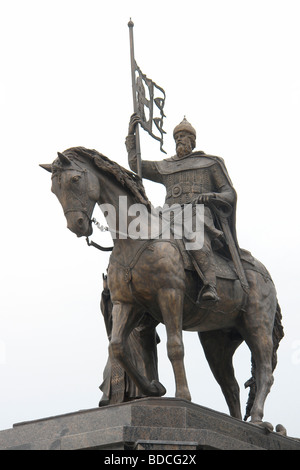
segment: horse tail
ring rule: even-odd
[[[284,335],[284,332],[281,320],[282,320],[282,317],[280,305],[277,303],[275,318],[272,334],[273,343],[272,364],[272,373],[276,367],[277,363],[277,351],[280,342]],[[251,356],[251,371],[252,377],[244,384],[245,388],[249,387],[249,391],[248,400],[246,406],[246,410],[244,418],[244,421],[246,421],[250,415],[251,409],[253,405],[256,394],[256,381],[255,377],[256,371],[256,367],[255,362],[253,356]]]

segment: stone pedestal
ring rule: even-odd
[[[300,450],[300,440],[281,436],[274,432],[270,433],[258,427],[204,407],[180,399],[170,398],[146,398],[122,404],[75,412],[33,421],[15,424],[12,429],[0,431],[0,450],[111,450],[141,450],[152,451],[163,450],[190,451],[211,449],[230,450]]]

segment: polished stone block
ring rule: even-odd
[[[231,450],[300,450],[300,440],[282,436],[274,432],[270,433],[259,427],[246,423],[222,413],[180,399],[170,398],[145,398],[121,404],[70,413],[38,420],[15,424],[12,429],[0,431],[0,450],[76,450],[80,449],[119,450],[203,450],[208,449]]]

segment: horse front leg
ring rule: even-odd
[[[115,302],[113,306],[112,315],[112,333],[109,348],[113,355],[136,385],[143,395],[148,396],[161,396],[166,393],[166,389],[156,380],[150,381],[145,377],[140,374],[132,362],[129,355],[126,352],[127,340],[131,332],[137,325],[141,317],[142,312],[133,305],[128,303]],[[130,352],[134,354],[134,350]]]
[[[184,295],[181,290],[173,288],[163,288],[158,291],[158,302],[166,329],[167,337],[167,352],[173,368],[175,378],[176,388],[175,396],[178,398],[182,398],[191,401],[191,397],[188,386],[186,376],[184,364],[184,347],[182,337],[182,326],[183,304]]]

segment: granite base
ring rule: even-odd
[[[163,450],[206,450],[210,449],[227,450],[300,450],[300,440],[282,436],[274,432],[269,432],[259,427],[193,403],[174,398],[144,398],[125,403],[92,409],[15,424],[12,429],[0,431],[0,450],[146,450],[150,451]]]

